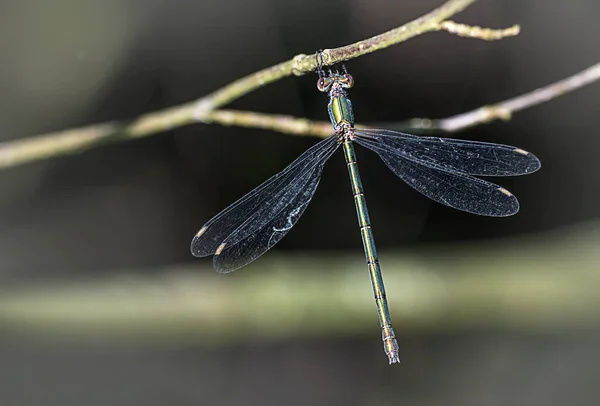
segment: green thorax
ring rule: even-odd
[[[331,121],[335,130],[343,123],[347,123],[351,126],[354,126],[354,118],[353,113],[352,104],[348,97],[344,94],[338,94],[336,95],[332,94],[328,105],[328,109]]]

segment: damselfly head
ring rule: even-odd
[[[331,73],[327,76],[320,77],[317,82],[317,87],[319,91],[323,92],[327,92],[336,84],[340,87],[346,89],[353,87],[354,82],[353,78],[350,74],[346,73],[341,74],[337,72]]]

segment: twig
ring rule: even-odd
[[[502,29],[498,30],[480,27],[478,26],[471,26],[457,23],[453,21],[445,21],[440,24],[440,29],[442,29],[456,35],[467,38],[473,38],[490,41],[495,40],[499,40],[507,37],[519,35],[520,31],[520,25],[514,25],[506,29]]]
[[[207,115],[206,123],[217,123],[228,126],[237,126],[270,130],[287,134],[298,135],[316,136],[324,138],[332,134],[333,131],[330,122],[320,121],[313,121],[286,115],[277,115],[265,114],[236,110],[216,110]]]
[[[584,70],[564,79],[546,86],[499,103],[484,106],[471,111],[450,117],[436,120],[426,119],[415,119],[411,120],[410,125],[413,129],[438,130],[448,132],[456,132],[464,129],[496,120],[496,119],[509,120],[514,113],[533,106],[543,103],[592,83],[600,79],[600,62]]]
[[[345,46],[333,49],[326,49],[322,51],[323,63],[329,65],[348,60],[395,45],[422,34],[442,29],[441,22],[461,11],[477,0],[450,0],[431,12],[402,26],[370,38]],[[237,80],[226,86],[198,100],[194,115],[198,121],[203,121],[207,113],[229,103],[238,98],[260,87],[291,75],[301,76],[316,69],[316,60],[314,55],[301,54],[288,61],[267,68]]]
[[[194,123],[193,114],[194,103],[187,104],[156,112],[146,114],[129,123],[111,122],[83,127],[0,143],[0,169],[11,167],[30,162],[62,155],[71,154],[108,143],[146,136]]]

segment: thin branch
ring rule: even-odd
[[[494,104],[484,106],[468,112],[446,118],[434,120],[428,119],[417,119],[411,120],[411,127],[416,129],[435,130],[439,130],[447,132],[454,132],[478,125],[490,122],[497,119],[510,120],[512,114],[522,110],[548,101],[592,83],[600,79],[600,62],[584,70],[564,79],[513,98]]]
[[[400,27],[361,41],[335,49],[326,49],[322,51],[324,65],[332,65],[339,62],[345,61],[398,44],[416,36],[429,32],[440,30],[442,22],[466,8],[477,0],[450,0],[431,12]],[[267,68],[237,80],[226,86],[198,100],[194,115],[198,121],[203,121],[207,113],[229,103],[258,88],[291,75],[301,76],[316,69],[316,60],[314,55],[299,54],[290,60]]]
[[[498,40],[506,37],[518,35],[521,28],[517,25],[499,30],[461,24],[451,21],[445,21],[445,19],[459,12],[476,0],[450,1],[428,14],[397,28],[384,33],[356,43],[335,49],[326,49],[322,51],[324,65],[332,65],[339,62],[345,61],[392,46],[427,32],[444,30],[459,36],[487,40]],[[194,114],[198,121],[203,121],[207,113],[233,101],[242,96],[260,87],[290,75],[300,76],[317,69],[315,55],[307,55],[301,54],[288,61],[273,66],[239,79],[209,95],[198,100]]]
[[[279,115],[265,114],[236,110],[216,110],[207,115],[205,123],[216,123],[227,126],[235,126],[264,129],[279,132],[286,134],[312,136],[316,136],[324,138],[332,134],[333,130],[330,122],[320,121],[312,121],[307,119],[299,118],[287,115]]]
[[[194,123],[192,112],[194,107],[193,102],[188,104],[143,115],[130,123],[110,122],[45,134],[23,139],[19,139],[0,143],[0,169],[57,156],[71,154],[102,145],[107,143],[143,137]]]
[[[499,30],[461,24],[449,20],[441,23],[440,25],[440,29],[444,30],[456,35],[467,38],[473,38],[490,41],[495,40],[499,40],[504,38],[518,35],[520,32],[520,25],[514,25],[508,28]]]
[[[323,60],[326,65],[331,65],[340,62],[348,60],[380,50],[405,41],[416,36],[421,35],[428,32],[440,30],[440,24],[447,19],[463,10],[468,6],[477,0],[458,0],[456,1],[448,1],[441,6],[427,14],[404,25],[368,39],[351,44],[340,48],[323,50]],[[314,58],[310,55],[310,60],[309,71],[313,71],[316,67]]]

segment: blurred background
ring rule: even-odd
[[[326,166],[318,192],[296,227],[275,248],[245,269],[227,276],[214,274],[210,258],[194,259],[188,250],[191,237],[212,216],[280,170],[318,140],[257,130],[199,124],[142,139],[109,145],[73,155],[2,170],[0,178],[0,405],[9,405],[369,405],[596,405],[600,396],[596,373],[600,367],[600,252],[600,159],[600,84],[595,84],[515,115],[510,122],[494,122],[452,136],[515,145],[535,153],[544,164],[539,172],[525,177],[493,180],[517,194],[522,209],[515,217],[500,219],[474,216],[444,207],[418,194],[391,173],[373,152],[357,150],[403,364],[387,366],[343,156],[336,153]],[[115,119],[124,119],[194,100],[240,77],[300,54],[345,45],[397,27],[443,4],[442,0],[219,1],[93,0],[1,0],[0,5],[0,89],[0,141]],[[462,39],[443,32],[429,34],[347,63],[357,83],[351,94],[358,122],[397,123],[415,117],[441,118],[512,97],[578,72],[599,61],[600,3],[588,0],[481,0],[452,19],[459,22],[498,29],[521,23],[521,36],[496,42]],[[285,79],[246,96],[227,107],[327,120],[325,97],[315,89],[316,75]]]

